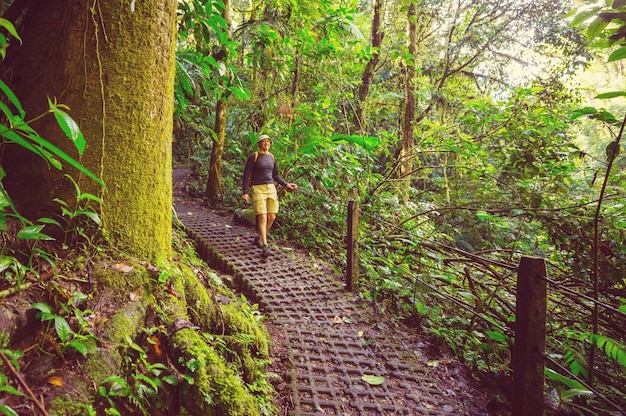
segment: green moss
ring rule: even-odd
[[[149,271],[143,266],[136,262],[127,261],[123,263],[104,263],[93,271],[93,278],[97,285],[96,290],[104,291],[104,298],[110,298],[115,302],[126,302],[129,298],[131,292],[135,292],[139,289],[144,293],[151,293],[153,289],[153,284],[154,280],[151,276]]]
[[[88,397],[94,394],[93,385],[100,387],[108,377],[116,375],[129,380],[133,374],[125,374],[126,336],[143,346],[141,338],[150,309],[158,312],[153,325],[166,326],[169,330],[162,333],[161,342],[166,343],[170,362],[178,367],[179,372],[192,376],[195,383],[175,387],[165,384],[166,390],[160,391],[159,396],[165,403],[167,397],[176,397],[182,393],[185,398],[180,414],[199,415],[251,416],[272,414],[272,385],[266,380],[265,367],[268,361],[269,335],[261,323],[255,308],[224,288],[213,286],[207,288],[189,266],[178,264],[168,268],[168,283],[159,283],[140,266],[127,274],[103,267],[98,273],[98,287],[102,286],[97,303],[106,305],[113,297],[124,301],[100,328],[101,348],[89,356],[83,367],[90,380],[79,399],[55,398],[54,415],[73,415],[85,414],[84,402],[94,406],[99,397]],[[139,285],[145,291],[133,302],[128,297],[131,290]],[[126,399],[130,408],[136,398],[119,398],[118,409]],[[186,366],[193,360],[203,363],[200,367]],[[128,370],[136,372],[139,367]]]
[[[113,374],[118,374],[122,364],[122,357],[118,348],[99,348],[95,354],[90,355],[84,366],[86,375],[87,373],[93,381],[98,385],[102,383],[105,379]]]
[[[87,413],[85,410],[85,406],[89,405],[90,399],[83,402],[72,397],[68,396],[57,396],[51,401],[47,410],[50,416],[83,416]]]
[[[236,374],[224,359],[214,348],[207,344],[200,334],[190,329],[182,329],[173,335],[171,341],[179,355],[186,361],[193,359],[200,360],[204,364],[192,373],[195,382],[194,388],[190,393],[190,401],[197,405],[197,414],[210,415],[251,416],[260,415],[257,400],[247,389],[246,385],[240,376]]]

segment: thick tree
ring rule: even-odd
[[[5,15],[15,17],[20,23],[18,29],[24,44],[9,51],[7,67],[13,74],[9,84],[21,100],[26,112],[32,116],[44,113],[48,107],[46,96],[70,107],[70,114],[80,126],[88,144],[80,161],[106,183],[106,189],[100,189],[89,178],[81,177],[78,181],[81,189],[102,196],[101,216],[104,228],[115,244],[129,253],[154,260],[168,258],[171,250],[171,135],[172,127],[176,1],[77,1],[52,0],[44,2],[15,2]],[[53,196],[69,202],[74,196],[74,189],[64,176],[53,171],[43,162],[21,148],[8,146],[4,149],[3,164],[7,172],[6,188],[23,213],[34,219],[58,210]],[[75,157],[53,118],[46,117],[32,124],[39,133]]]

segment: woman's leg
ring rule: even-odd
[[[257,220],[257,226],[260,239],[263,245],[263,246],[267,245],[267,231],[269,227],[268,226],[268,214],[260,214],[256,216]]]

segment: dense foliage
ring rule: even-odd
[[[382,309],[394,311],[433,334],[475,368],[487,371],[505,370],[510,366],[511,322],[514,318],[514,269],[521,255],[537,255],[548,260],[549,277],[559,284],[550,294],[549,356],[570,374],[549,373],[550,393],[561,407],[611,409],[598,398],[602,393],[615,403],[624,402],[626,391],[608,380],[622,377],[626,363],[623,332],[626,210],[624,204],[624,159],[620,152],[622,102],[590,101],[579,87],[584,69],[606,60],[604,51],[614,51],[609,62],[623,58],[622,2],[583,7],[576,18],[568,1],[330,1],[236,1],[232,3],[233,42],[225,38],[220,4],[197,1],[181,3],[177,127],[174,144],[179,163],[193,169],[199,181],[192,191],[201,196],[208,167],[216,91],[228,84],[231,96],[223,170],[223,200],[228,208],[240,208],[239,183],[243,162],[260,132],[272,135],[281,173],[300,186],[298,195],[284,195],[276,232],[334,261],[340,271],[345,266],[343,246],[347,200],[358,200],[361,214],[361,295]],[[561,288],[589,297],[593,302],[565,308],[563,302],[572,295]],[[599,319],[593,299],[612,305],[609,320]],[[230,58],[227,65],[216,65],[215,54],[226,48]],[[620,92],[598,96],[603,99],[625,96]],[[593,92],[597,85],[582,85]]]

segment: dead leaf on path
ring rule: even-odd
[[[64,387],[64,384],[63,379],[57,376],[52,376],[47,379],[47,381],[48,383],[55,386],[60,387]]]
[[[333,323],[340,324],[344,321],[343,320],[341,317],[337,316],[336,316],[332,318]]]
[[[127,273],[131,272],[134,268],[134,267],[130,262],[126,261],[123,262],[116,263],[112,266],[114,270],[115,270],[122,273]]]

